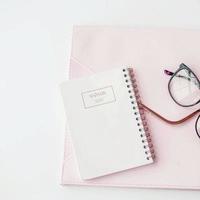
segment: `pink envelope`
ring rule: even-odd
[[[175,71],[182,62],[188,65],[200,78],[200,30],[163,29],[137,29],[128,27],[80,26],[74,26],[70,69],[70,79],[85,76],[97,72],[120,66],[130,66],[134,68],[141,96],[143,103],[168,118],[174,120],[181,118],[199,108],[200,104],[190,108],[184,108],[175,104],[169,95],[167,88],[169,77],[163,74],[165,68]],[[114,174],[86,181],[81,180],[78,169],[76,158],[71,140],[69,131],[66,132],[65,153],[64,158],[62,178],[62,184],[92,185],[107,186],[134,187],[163,188],[196,189],[200,189],[200,141],[195,132],[194,126],[197,116],[183,124],[174,126],[165,123],[148,112],[146,114],[156,154],[156,160],[154,164],[129,170]]]

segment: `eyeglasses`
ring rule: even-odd
[[[165,74],[171,76],[171,77],[168,84],[168,90],[171,97],[174,101],[174,102],[180,106],[185,107],[190,107],[196,105],[200,103],[200,82],[198,78],[195,74],[189,67],[182,63],[176,72],[172,72],[168,70],[164,70]],[[191,118],[197,114],[200,113],[200,109],[199,109],[187,116],[181,119],[176,121],[172,121],[165,118],[142,103],[140,103],[141,107],[150,112],[164,121],[168,123],[173,125],[182,123]],[[200,116],[199,114],[195,123],[195,129],[198,137],[200,138]]]

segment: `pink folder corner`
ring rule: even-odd
[[[192,68],[199,77],[200,75],[200,30],[167,29],[163,28],[157,29],[137,29],[129,27],[79,26],[74,26],[73,39],[70,66],[70,79],[85,76],[97,72],[120,66],[132,66],[135,70],[138,85],[143,103],[170,119],[178,119],[186,115],[199,108],[199,105],[191,108],[184,108],[180,107],[173,102],[168,93],[167,86],[169,78],[163,74],[163,69],[167,68],[173,71],[183,62]],[[69,131],[66,132],[65,149],[62,177],[62,184],[66,185],[70,184],[129,187],[167,188],[188,189],[200,189],[200,141],[196,135],[194,128],[195,118],[181,125],[174,126],[166,124],[153,116],[149,113],[145,113],[147,118],[153,141],[156,154],[156,162],[151,165],[129,170],[114,174],[86,181],[81,180],[75,155]]]

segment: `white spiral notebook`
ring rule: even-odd
[[[81,179],[90,179],[133,168],[153,163],[154,154],[149,131],[147,125],[144,114],[139,108],[138,104],[140,100],[138,94],[137,87],[132,68],[123,67],[92,75],[86,78],[78,79],[67,81],[61,84],[61,88],[67,120],[69,126],[70,132],[78,163]]]

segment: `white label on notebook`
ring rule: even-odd
[[[113,86],[106,86],[108,87],[100,88],[95,90],[87,91],[82,93],[82,97],[85,109],[86,108],[88,108],[96,106],[103,105],[105,104],[114,102],[116,100],[115,97],[114,91],[112,87]]]

